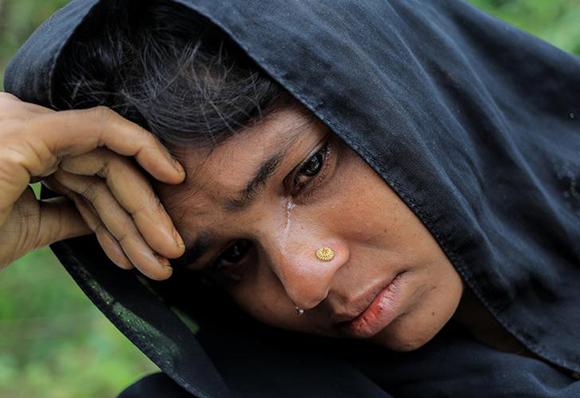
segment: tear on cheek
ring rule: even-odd
[[[291,213],[292,209],[296,207],[296,204],[293,203],[291,197],[289,197],[286,202],[286,206],[285,213],[286,217],[285,218],[285,225],[284,232],[285,230],[285,235],[288,235],[289,231],[290,230],[292,221],[291,220]]]
[[[282,253],[285,257],[286,251],[286,243],[289,239],[292,226],[292,221],[291,217],[292,211],[297,205],[293,203],[292,198],[288,197],[286,200],[285,207],[283,210],[285,215],[284,218],[285,221],[284,226],[282,237],[281,247]]]

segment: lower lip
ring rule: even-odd
[[[401,273],[375,297],[375,298],[366,310],[356,318],[343,325],[344,330],[349,336],[357,338],[367,338],[371,337],[379,332],[389,325],[397,316],[401,292],[400,285]]]

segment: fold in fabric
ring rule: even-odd
[[[366,1],[320,0],[313,2],[297,0],[182,0],[175,1],[200,13],[222,28],[270,75],[339,136],[373,168],[427,227],[468,286],[500,324],[531,352],[564,370],[580,372],[580,310],[580,90],[580,60],[458,0],[372,0]],[[488,348],[478,362],[474,357],[479,351],[454,334],[437,336],[433,343],[440,349],[430,350],[431,345],[391,362],[392,353],[374,348],[384,355],[383,362],[369,357],[367,365],[342,351],[342,343],[332,349],[322,343],[308,344],[309,352],[284,348],[293,338],[279,339],[277,331],[269,330],[267,339],[246,338],[243,330],[202,323],[197,335],[155,294],[133,274],[115,268],[91,237],[56,243],[52,250],[98,308],[182,389],[198,397],[289,396],[377,397],[430,395],[459,396],[479,394],[489,385],[505,386],[493,396],[510,396],[515,390],[497,381],[508,374],[515,387],[527,385],[526,396],[580,396],[579,384],[543,362],[544,368],[526,358],[511,362],[521,373],[497,373],[489,365],[505,357]],[[5,75],[5,89],[24,100],[50,106],[54,101],[53,74],[63,47],[74,38],[75,29],[103,2],[92,0],[74,0],[39,28],[14,58]],[[454,363],[436,368],[447,345]],[[466,371],[470,377],[453,378],[454,371]],[[229,341],[244,345],[222,351]],[[404,389],[412,380],[423,389]]]

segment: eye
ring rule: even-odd
[[[322,168],[324,161],[324,156],[319,150],[314,156],[310,157],[304,166],[300,169],[299,174],[310,177],[314,176],[319,173]]]
[[[326,173],[324,172],[327,168],[326,165],[327,165],[331,155],[330,145],[328,140],[326,144],[299,166],[292,180],[292,192],[296,193],[302,190],[306,186],[324,179]]]
[[[211,268],[215,270],[226,270],[234,267],[242,262],[246,257],[251,247],[251,243],[246,240],[238,240],[226,249],[217,259],[212,265]]]

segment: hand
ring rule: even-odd
[[[13,95],[0,92],[0,269],[32,250],[65,239],[94,233],[106,253],[115,264],[126,269],[135,267],[148,277],[159,280],[168,278],[173,273],[167,258],[176,258],[183,254],[184,245],[172,222],[146,178],[133,162],[133,157],[142,168],[157,180],[170,184],[180,184],[186,175],[177,161],[173,160],[166,149],[150,133],[105,107],[57,112],[41,106],[21,101]],[[38,201],[29,185],[30,181],[40,181],[65,197]]]

